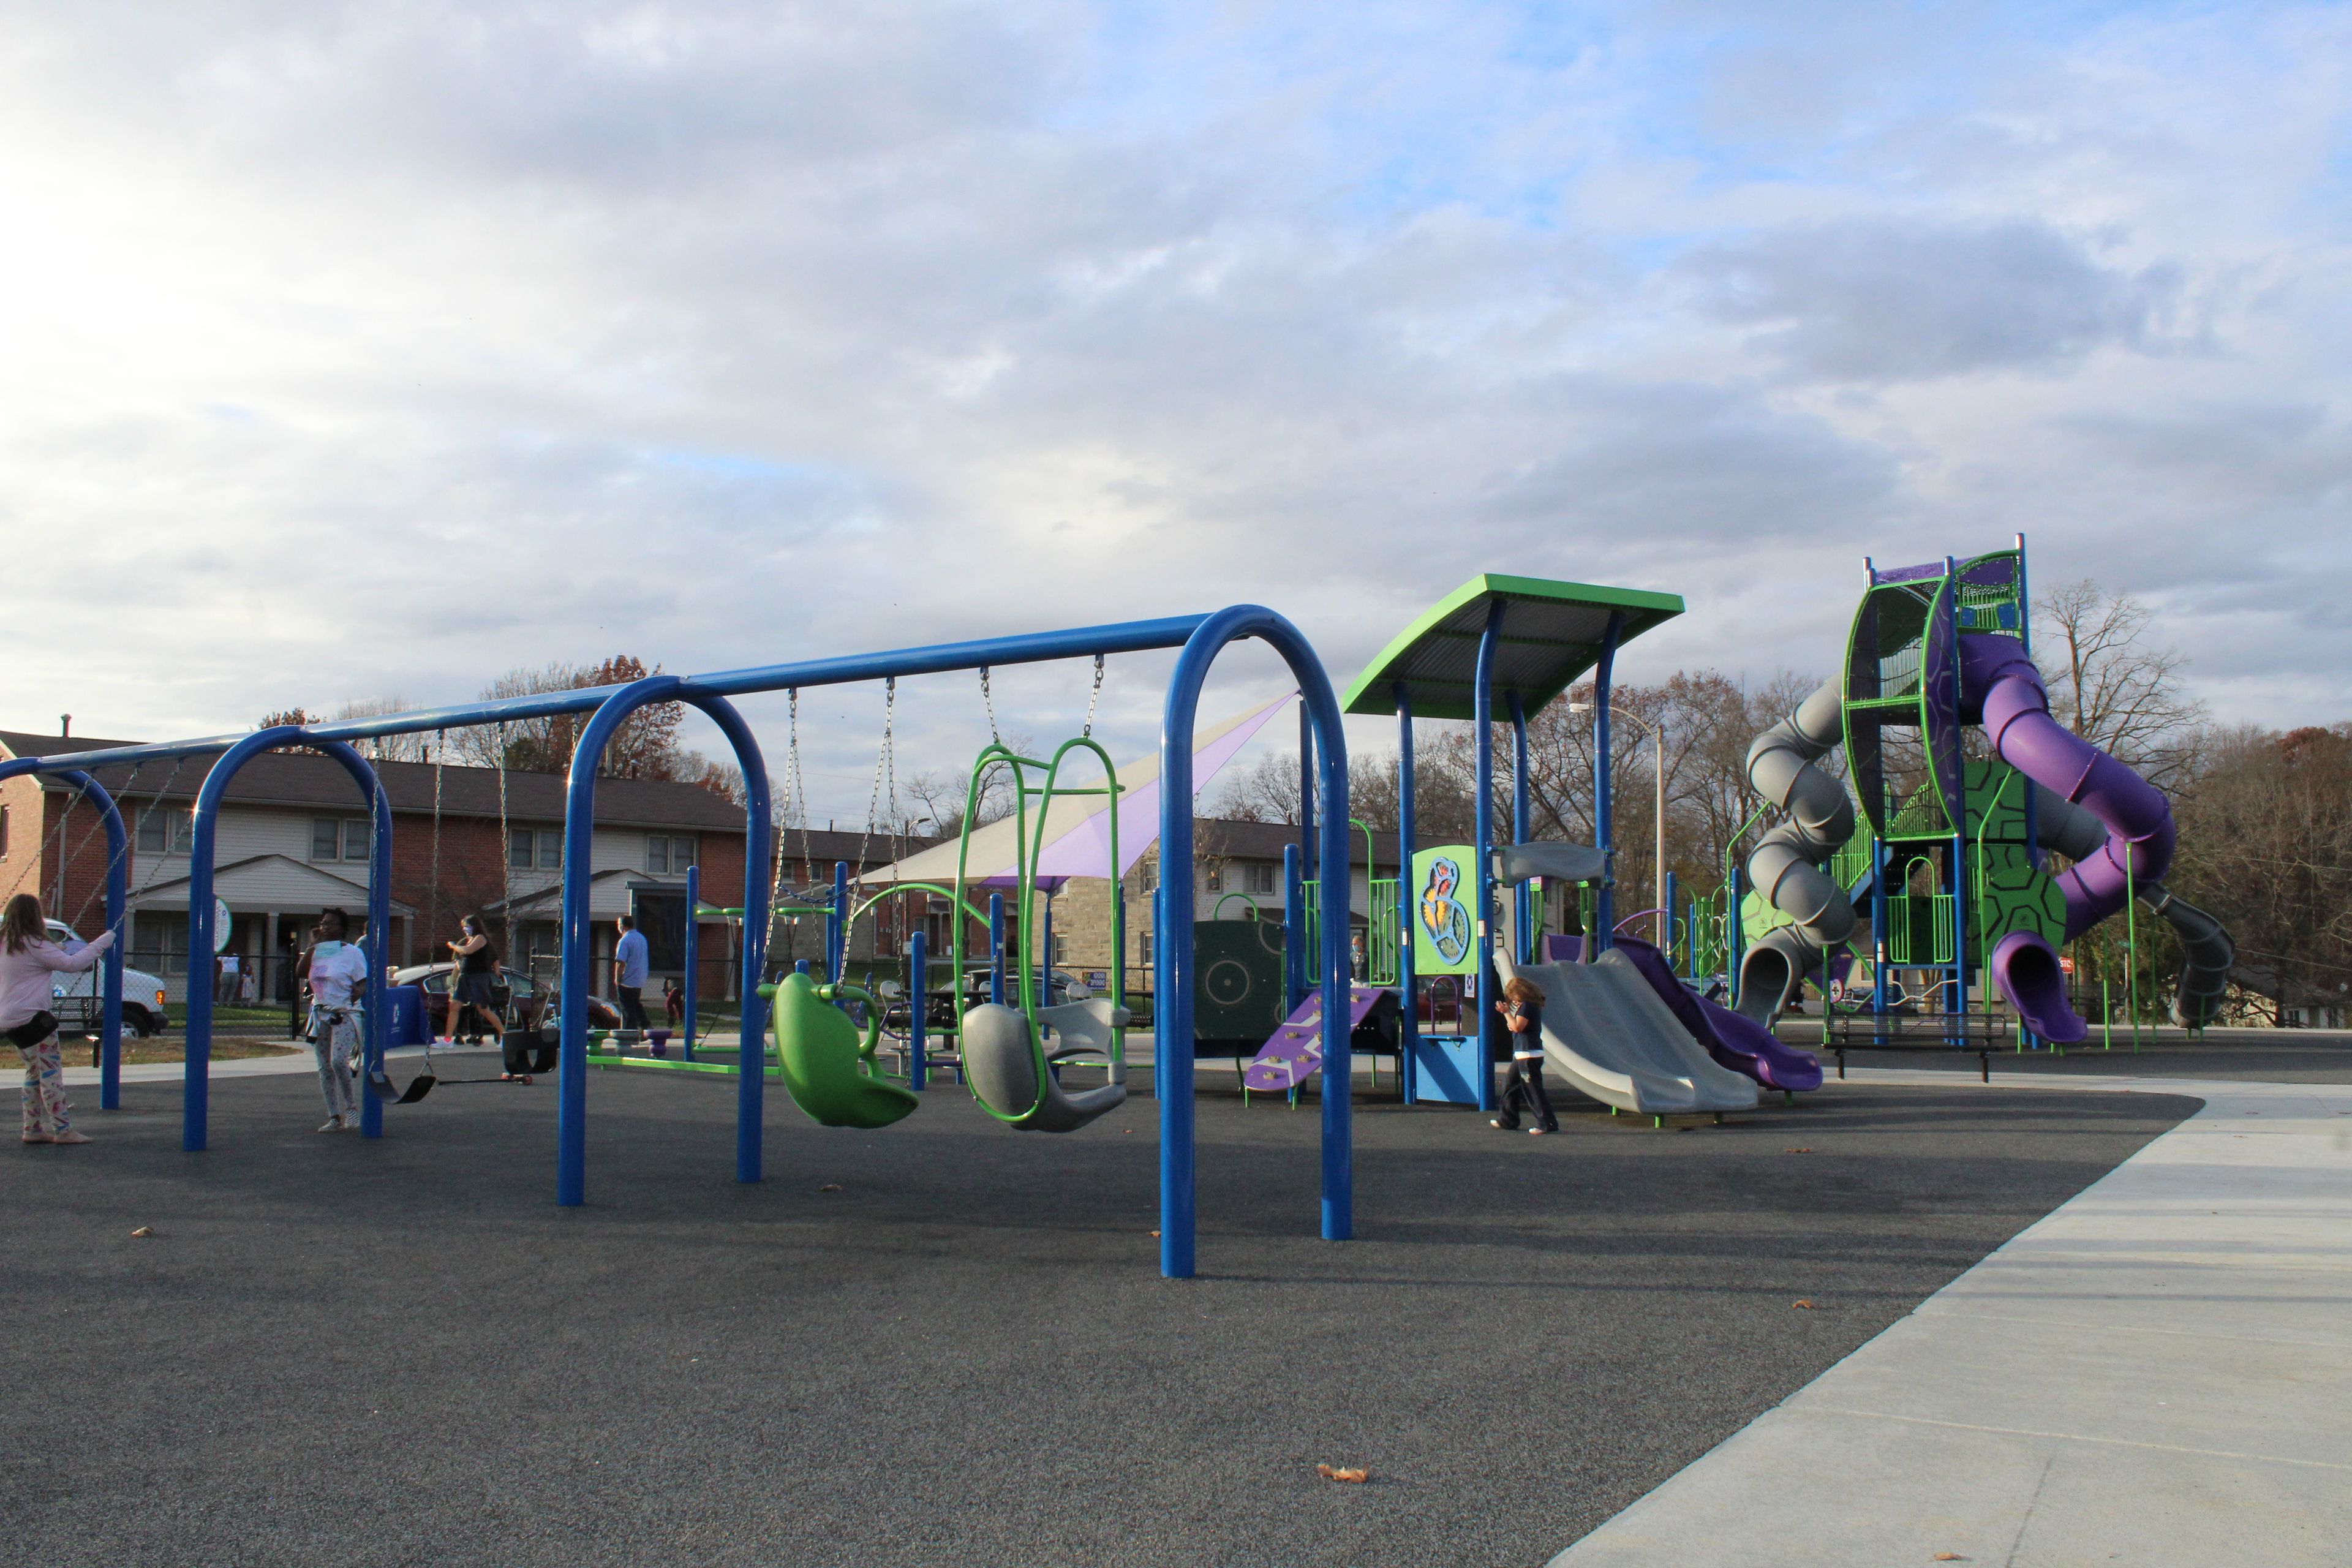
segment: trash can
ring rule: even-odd
[[[425,994],[421,986],[411,984],[387,987],[387,1047],[419,1046],[427,1044]]]

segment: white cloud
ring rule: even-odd
[[[2030,7],[1958,24],[1874,7],[1646,11],[1551,32],[1508,7],[1087,8],[614,5],[55,6],[13,16],[0,59],[0,201],[17,221],[0,267],[0,521],[13,544],[0,609],[19,628],[8,723],[72,708],[85,731],[197,732],[383,691],[458,699],[506,668],[625,650],[691,670],[1261,600],[1302,624],[1341,683],[1407,616],[1476,570],[1675,587],[1693,612],[1628,654],[1630,677],[1683,663],[1823,668],[1840,646],[1862,555],[1919,560],[2032,534],[2044,579],[2095,573],[2150,596],[2232,711],[2273,721],[2336,719],[2352,634],[2333,608],[2345,497],[2342,13],[2324,7],[2121,16],[2065,30]],[[850,692],[809,709],[820,811],[863,812],[879,697]],[[910,756],[959,762],[981,736],[976,692],[947,680],[904,694]],[[1008,674],[1002,712],[1040,736],[1076,727],[1084,670]],[[1104,720],[1122,755],[1152,743],[1161,659],[1116,672]],[[1236,653],[1226,696],[1274,686],[1271,660]],[[761,700],[761,732],[780,743],[782,700]]]

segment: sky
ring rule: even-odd
[[[1261,603],[1297,623],[1340,686],[1417,612],[1475,573],[1504,572],[1679,592],[1688,613],[1627,649],[1622,679],[1707,665],[1759,679],[1836,660],[1869,554],[1885,565],[2029,542],[2036,583],[2090,577],[2146,600],[2217,718],[2278,725],[2352,719],[2351,9],[2340,5],[1341,4],[522,4],[0,2],[0,612],[12,628],[0,726],[155,739],[238,729],[281,707],[469,699],[501,671],[626,651],[678,673]],[[883,721],[879,690],[812,692],[802,722],[814,816],[863,818]],[[962,766],[988,732],[974,679],[940,676],[900,691],[898,770]],[[1089,675],[1083,664],[999,672],[1003,725],[1049,742],[1079,729]],[[1168,658],[1112,659],[1097,727],[1122,756],[1152,748]],[[1280,661],[1255,644],[1223,657],[1204,715],[1281,689]],[[781,773],[785,702],[743,701]]]

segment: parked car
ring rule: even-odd
[[[125,1031],[142,1037],[159,1034],[169,1025],[164,982],[158,976],[126,965],[122,973],[122,1021]],[[98,1027],[101,995],[102,965],[85,973],[53,976],[52,995],[60,1005],[53,1009],[62,1023],[78,1023],[87,1030]],[[51,919],[47,923],[47,939],[72,952],[87,945],[79,935],[64,923]]]
[[[510,1029],[533,1030],[555,1014],[557,998],[553,983],[547,979],[534,979],[510,969],[494,973],[492,979],[493,1004]],[[426,1021],[436,1037],[448,1035],[449,1000],[454,963],[446,961],[436,963],[415,965],[394,972],[392,979],[394,985],[417,985],[424,993]],[[592,994],[586,999],[590,1028],[618,1028],[622,1021],[616,1008]]]

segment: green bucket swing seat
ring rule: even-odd
[[[796,1104],[815,1121],[829,1126],[877,1130],[905,1118],[921,1103],[919,1094],[879,1077],[873,1061],[879,1037],[879,1006],[869,1007],[870,1023],[862,1041],[856,1026],[834,1003],[838,995],[865,995],[852,986],[818,984],[807,974],[792,973],[776,984],[761,984],[758,992],[770,1002],[770,1027],[781,1058],[782,1083]]]

